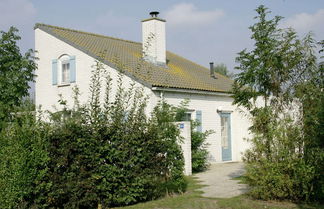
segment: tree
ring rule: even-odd
[[[318,43],[321,47],[321,48],[319,52],[320,53],[324,52],[324,40],[322,40]]]
[[[235,68],[241,71],[234,81],[233,90],[234,104],[245,107],[250,113],[252,124],[250,130],[253,135],[250,139],[251,147],[243,156],[247,166],[247,181],[252,188],[250,194],[256,198],[267,199],[279,199],[302,200],[319,199],[323,198],[323,178],[321,174],[324,162],[324,153],[320,131],[323,109],[323,76],[315,55],[315,42],[310,34],[306,35],[303,39],[299,39],[294,29],[279,29],[278,25],[282,17],[276,16],[272,19],[268,19],[269,10],[261,4],[255,11],[259,14],[254,18],[259,21],[250,27],[252,34],[251,38],[256,42],[252,51],[242,50],[236,60],[239,65]]]
[[[28,82],[34,81],[34,72],[37,68],[33,54],[33,50],[29,50],[23,55],[22,55],[18,46],[17,45],[17,41],[20,40],[20,36],[17,35],[18,31],[15,27],[11,27],[8,32],[1,31],[0,44],[0,122],[8,119],[13,108],[18,106],[22,104],[24,97],[28,96],[28,91],[29,87]]]
[[[230,78],[233,78],[234,76],[234,74],[228,71],[227,66],[225,64],[221,63],[219,64],[217,64],[214,68],[214,70],[215,72]]]

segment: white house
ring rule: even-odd
[[[142,21],[143,44],[136,42],[70,29],[42,24],[35,24],[35,49],[38,53],[38,66],[35,89],[35,100],[36,106],[41,105],[44,110],[53,110],[53,106],[59,101],[59,93],[67,100],[68,104],[72,104],[72,87],[77,84],[81,93],[80,102],[86,102],[89,97],[89,86],[92,68],[95,59],[102,55],[107,69],[112,78],[116,78],[121,65],[125,76],[125,84],[135,80],[137,86],[142,86],[149,97],[148,111],[152,110],[162,96],[170,104],[177,105],[186,98],[190,99],[188,116],[201,122],[201,126],[197,128],[202,131],[209,130],[215,130],[207,139],[211,162],[234,161],[240,161],[242,152],[248,147],[248,143],[242,139],[248,136],[249,120],[243,116],[238,108],[232,105],[233,100],[229,93],[233,81],[226,77],[212,72],[208,69],[182,57],[166,50],[165,26],[166,21],[159,18],[157,12],[152,12],[150,18]],[[121,64],[117,67],[114,61],[117,57]]]

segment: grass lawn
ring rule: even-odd
[[[265,209],[265,208],[270,209],[294,208],[303,209],[324,209],[324,205],[314,205],[296,204],[288,202],[262,201],[257,200],[253,200],[244,195],[232,198],[209,198],[201,197],[201,192],[196,190],[202,187],[197,180],[192,177],[188,177],[188,183],[189,181],[187,192],[181,195],[176,195],[163,198],[156,200],[125,207],[114,208],[117,209],[216,209],[220,208],[227,209]]]

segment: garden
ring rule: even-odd
[[[239,53],[237,59],[239,73],[234,76],[233,95],[234,104],[246,109],[252,122],[250,143],[252,147],[244,153],[246,173],[241,180],[250,186],[249,194],[229,199],[203,198],[197,189],[202,186],[195,178],[183,176],[184,161],[179,143],[179,131],[174,122],[182,120],[189,101],[185,101],[177,107],[171,106],[161,99],[150,115],[146,114],[147,98],[143,90],[134,83],[126,88],[123,84],[123,73],[119,72],[115,94],[112,94],[111,76],[105,70],[101,61],[97,60],[92,70],[90,89],[91,95],[87,103],[83,104],[79,102],[80,91],[76,85],[73,90],[74,105],[70,107],[62,97],[58,102],[60,111],[50,112],[41,110],[28,101],[28,82],[33,81],[37,68],[32,49],[22,56],[17,45],[19,37],[14,26],[7,32],[1,32],[0,45],[0,208],[110,208],[114,207],[133,208],[304,208],[320,208],[324,200],[324,107],[324,65],[316,55],[316,50],[322,53],[324,49],[324,41],[315,41],[311,33],[307,34],[304,38],[299,38],[294,29],[283,29],[279,27],[280,17],[269,18],[270,11],[261,5],[257,10],[256,23],[250,27],[252,34],[251,38],[255,43],[252,51],[244,50]],[[207,154],[205,140],[210,131],[200,132],[196,130],[197,121],[192,121],[192,161],[194,173],[208,169]]]

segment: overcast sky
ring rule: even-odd
[[[308,31],[314,31],[316,40],[324,40],[324,0],[318,0],[216,0],[193,0],[187,1],[173,0],[71,0],[0,0],[0,30],[7,31],[9,27],[13,25],[19,29],[22,39],[19,44],[23,51],[34,46],[34,36],[33,27],[36,22],[86,31],[141,42],[141,20],[149,17],[149,11],[160,11],[160,17],[167,19],[167,49],[204,66],[208,67],[210,61],[226,64],[231,71],[234,67],[236,54],[245,48],[251,48],[253,43],[250,39],[251,34],[248,27],[254,23],[255,9],[258,5],[263,4],[272,10],[272,15],[279,15],[285,17],[281,24],[286,27],[291,26],[296,29],[301,36],[305,35]]]

